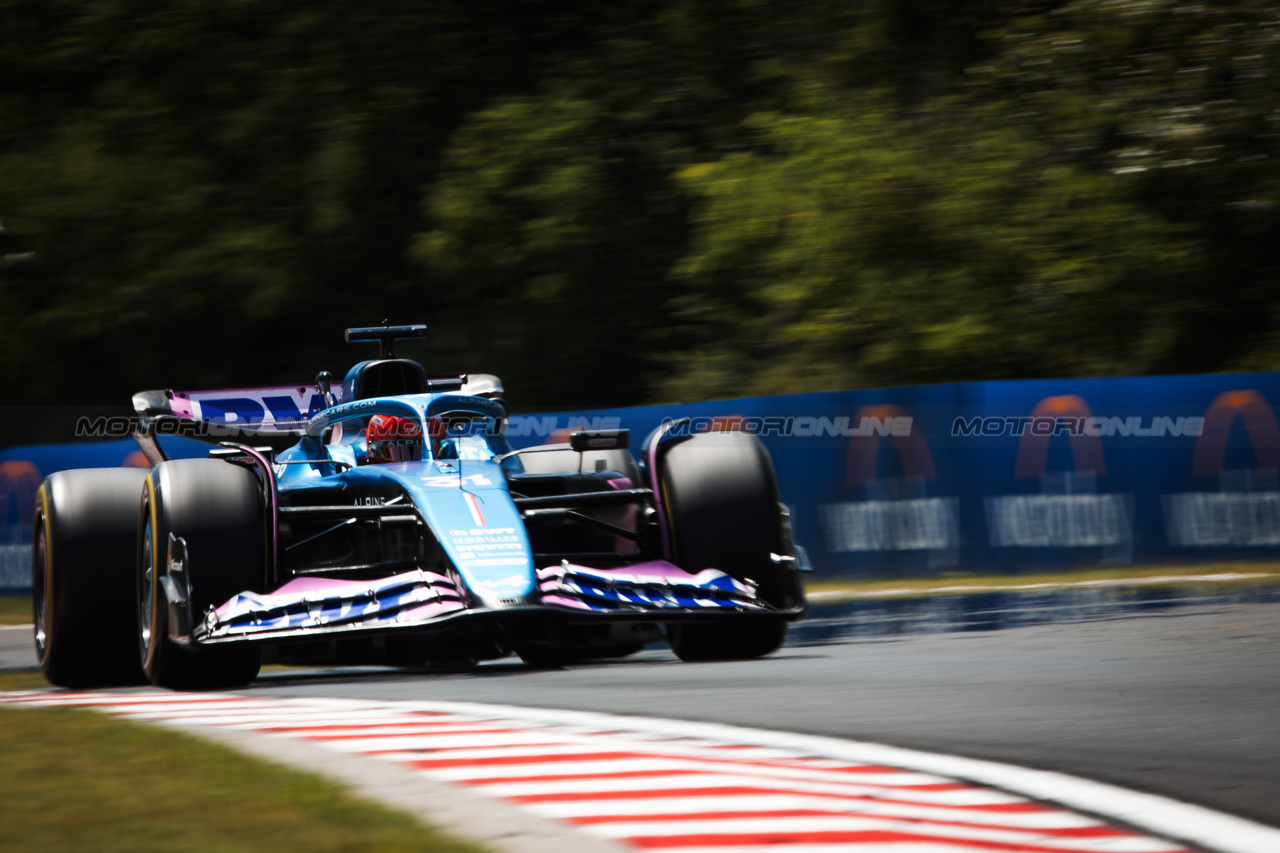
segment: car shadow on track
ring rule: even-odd
[[[362,667],[322,668],[270,667],[262,672],[252,686],[257,687],[274,687],[358,682],[365,683],[392,682],[430,678],[505,679],[532,677],[558,672],[604,669],[644,669],[697,666],[718,666],[743,662],[711,661],[692,664],[684,663],[668,653],[654,651],[632,658],[609,660],[595,660],[550,667],[534,667],[512,658],[489,662],[470,668],[448,667]],[[825,656],[808,651],[784,650],[778,655],[750,661],[754,666],[787,661],[819,659]]]

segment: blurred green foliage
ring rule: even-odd
[[[308,380],[318,369],[343,370],[360,353],[344,351],[341,328],[383,320],[432,324],[429,343],[403,347],[434,371],[496,371],[523,407],[603,405],[984,378],[1269,369],[1279,366],[1280,1],[1073,0],[1069,2],[726,0],[604,5],[550,0],[360,4],[181,0],[0,0],[0,369],[9,402],[122,400],[140,387],[210,387]]]

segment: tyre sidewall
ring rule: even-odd
[[[32,551],[33,569],[33,634],[38,662],[47,680],[54,684],[63,684],[62,675],[58,670],[57,633],[55,629],[56,599],[52,562],[52,523],[45,483],[37,491],[34,514]],[[40,550],[39,537],[44,534],[44,550]],[[44,633],[43,643],[37,634],[43,627]],[[43,557],[38,565],[37,560]]]
[[[669,449],[660,460],[660,497],[667,515],[673,562],[692,574],[713,567],[739,580],[750,580],[757,585],[759,595],[772,606],[782,609],[794,606],[794,582],[788,570],[774,563],[769,555],[785,551],[781,507],[776,478],[769,454],[757,437],[748,432],[703,433],[681,441]]]
[[[42,670],[51,683],[71,687],[129,685],[143,681],[132,646],[131,572],[134,519],[128,507],[132,506],[146,473],[138,468],[70,470],[50,475],[38,488],[34,510],[33,541],[33,620],[38,631],[40,600],[43,596],[45,636],[43,646],[36,640],[36,652]],[[40,534],[44,536],[44,561],[37,567]]]
[[[169,655],[167,637],[167,606],[160,580],[160,573],[165,567],[157,538],[158,525],[156,516],[155,477],[147,477],[140,507],[136,601],[138,608],[138,635],[140,659],[143,670],[152,683],[159,684],[164,681],[166,659]],[[145,613],[143,607],[143,584],[150,585],[151,614]],[[151,579],[146,578],[144,569],[145,549],[149,544],[152,568]],[[141,629],[144,619],[148,622],[150,642],[144,641]]]
[[[796,602],[794,573],[774,562],[771,555],[786,551],[783,520],[776,478],[769,454],[757,437],[746,432],[700,434],[677,441],[659,459],[660,498],[667,517],[672,558],[681,568],[693,574],[712,567],[738,580],[754,583],[758,597],[776,609],[791,608]],[[786,634],[786,623],[777,618],[746,622],[668,623],[667,632],[671,648],[683,661],[742,660],[770,654],[780,646]]]
[[[193,626],[199,623],[208,608],[220,606],[239,592],[263,590],[265,583],[264,521],[259,482],[253,472],[220,460],[194,459],[165,462],[155,467],[147,479],[139,516],[136,585],[138,647],[144,670],[153,684],[191,688],[220,686],[247,681],[238,673],[256,671],[257,649],[240,646],[191,650],[180,647],[168,639],[168,605],[161,578],[166,571],[170,533],[186,541],[189,595]],[[153,568],[151,583],[152,608],[149,620],[142,607],[143,555],[149,538]],[[151,642],[143,644],[141,630],[144,620],[150,622]]]

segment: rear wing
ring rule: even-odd
[[[334,403],[327,403],[316,386],[292,385],[261,388],[201,391],[158,390],[141,392],[133,396],[134,409],[140,415],[165,415],[202,422],[268,431],[288,431],[302,428],[315,414],[341,401],[341,389],[333,389]]]
[[[305,434],[306,425],[314,415],[341,401],[341,389],[332,389],[333,402],[328,402],[316,386],[293,385],[258,388],[201,391],[177,391],[168,389],[139,392],[133,396],[133,407],[140,417],[134,436],[147,459],[156,465],[166,457],[157,440],[158,436],[170,435],[190,438],[215,444],[227,441],[240,442],[247,440],[281,450],[293,445]]]
[[[317,378],[317,384],[202,391],[180,391],[165,389],[139,392],[131,398],[138,417],[134,437],[147,459],[154,465],[168,459],[157,438],[166,435],[191,438],[213,444],[227,442],[265,446],[277,452],[292,446],[305,436],[307,427],[315,415],[344,402],[344,387],[330,385],[330,375],[322,372]],[[501,380],[487,373],[443,379],[425,380],[424,393],[454,392],[493,400],[506,412]],[[362,399],[353,382],[353,399]],[[400,334],[396,326],[390,330]]]

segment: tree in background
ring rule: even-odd
[[[515,400],[534,406],[600,405],[965,379],[1275,368],[1277,361],[1277,135],[1280,131],[1280,1],[1203,5],[1115,0],[1006,4],[928,0],[859,4],[733,0],[609,5],[557,2],[339,4],[175,1],[161,10],[134,0],[0,0],[0,268],[0,359],[11,398],[33,403],[82,392],[117,401],[138,388],[299,381],[352,360],[337,336],[345,324],[428,320],[433,336],[415,352],[433,371],[490,370],[504,376]],[[84,389],[84,365],[98,366],[95,388]]]

